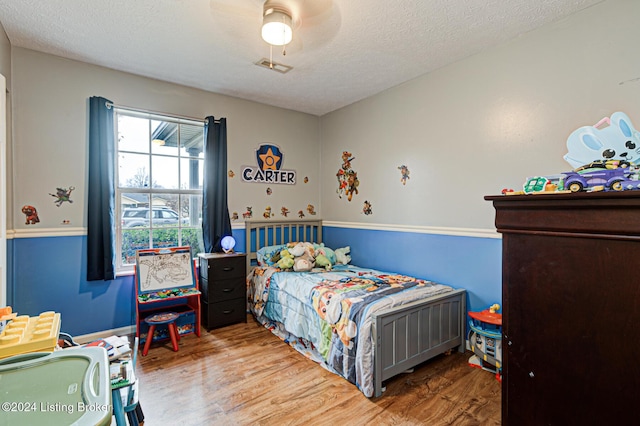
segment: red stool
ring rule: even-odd
[[[144,318],[149,327],[144,347],[142,352],[142,356],[146,356],[150,347],[156,327],[157,326],[166,324],[171,340],[173,346],[173,350],[177,352],[179,348],[178,343],[180,337],[175,320],[180,316],[176,313],[172,312],[163,312]]]

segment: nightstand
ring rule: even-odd
[[[200,263],[199,276],[201,295],[201,315],[202,325],[207,329],[217,328],[241,322],[246,322],[247,299],[246,294],[246,253],[201,253],[197,255]]]

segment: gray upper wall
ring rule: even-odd
[[[227,118],[228,142],[228,167],[236,174],[228,182],[229,206],[231,212],[237,211],[241,217],[247,206],[253,207],[254,217],[260,218],[268,205],[278,218],[282,205],[294,213],[310,204],[319,210],[319,117],[155,80],[20,48],[14,47],[12,55],[14,74],[12,83],[14,124],[13,139],[14,184],[8,192],[13,201],[14,221],[6,226],[17,231],[39,232],[49,229],[62,231],[86,227],[87,164],[88,160],[88,99],[92,96],[102,96],[120,105],[170,114],[199,118],[210,115]],[[283,168],[297,170],[299,181],[298,185],[271,185],[272,192],[269,196],[265,190],[270,185],[243,183],[240,174],[241,166],[256,166],[256,150],[262,142],[278,145],[284,154]],[[52,195],[56,187],[76,187],[72,195],[73,204],[56,207]],[[40,222],[37,226],[26,225],[20,207],[25,204],[34,205],[38,210]],[[305,175],[310,178],[308,183],[301,182]],[[70,221],[68,225],[61,225],[66,220]]]
[[[553,24],[525,34],[507,43],[321,117],[322,163],[322,206],[325,219],[336,221],[455,228],[494,229],[494,210],[482,197],[491,194],[499,194],[502,188],[521,189],[527,177],[560,173],[573,169],[564,159],[567,138],[576,128],[593,124],[616,111],[626,112],[638,130],[640,123],[640,57],[637,53],[640,36],[640,0],[609,0]],[[357,171],[360,184],[351,202],[338,197],[336,173],[341,164],[341,153],[346,150],[353,154],[352,168]],[[399,168],[402,164],[408,166],[411,178],[402,186]],[[370,202],[373,215],[363,215],[364,201]]]

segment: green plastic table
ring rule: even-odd
[[[104,348],[74,348],[45,353],[37,352],[13,356],[0,361],[0,424],[14,425],[69,425],[74,424],[109,425],[112,417],[111,394],[111,385],[109,375],[109,362]]]

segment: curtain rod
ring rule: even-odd
[[[192,117],[173,114],[154,111],[131,107],[115,104],[111,102],[106,102],[107,109],[112,107],[124,110],[135,112],[139,112],[156,115],[178,118],[193,121],[201,122],[206,123],[206,119]],[[214,122],[219,123],[220,121],[219,119],[215,119]]]

